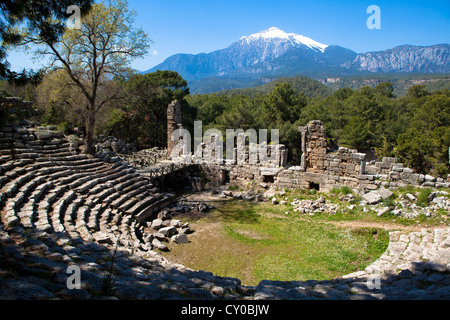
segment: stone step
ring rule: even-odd
[[[91,163],[82,165],[72,166],[75,171],[78,172],[93,172],[104,169],[104,168],[108,166],[108,165],[100,160],[99,160]]]
[[[84,199],[77,197],[73,202],[69,204],[66,210],[66,214],[64,216],[64,226],[67,232],[71,233],[75,233],[76,235],[81,236],[80,235],[75,226],[79,207],[83,205],[84,203]]]
[[[74,177],[69,177],[68,181],[69,180],[75,180],[69,184],[68,185],[69,188],[78,190],[84,185],[92,183],[93,181],[97,183],[98,183],[98,179],[104,176],[109,171],[105,171],[105,172],[94,174],[82,174],[82,173],[74,175],[75,177],[76,178],[72,179]],[[66,183],[66,181],[63,182]]]
[[[71,169],[67,169],[67,167],[66,166],[62,167],[64,168],[63,170],[52,173],[54,174],[47,175],[48,179],[52,181],[56,181],[56,183],[58,179],[67,177],[72,175],[73,174],[73,170]]]
[[[50,181],[50,182],[43,183],[36,187],[35,191],[33,193],[29,198],[33,200],[35,206],[37,206],[39,202],[43,197],[47,191],[52,189],[55,187],[54,183]]]
[[[15,169],[16,167],[17,169],[16,163],[19,163],[19,161],[15,160],[9,160],[2,162],[1,166],[2,170],[2,172],[6,173],[7,172]],[[25,159],[28,160],[30,159]]]
[[[107,181],[94,187],[88,191],[88,195],[92,197],[93,199],[93,205],[103,201],[106,198],[110,198],[106,201],[109,203],[114,199],[118,197],[120,195],[119,194],[113,187],[116,182],[116,180],[107,180]],[[113,178],[119,176],[117,175],[123,176],[123,174],[126,179],[126,176],[124,172],[120,172],[115,175],[108,176],[110,177],[108,178]],[[110,197],[111,195],[115,195],[115,197]],[[106,179],[100,179],[100,180],[104,181]]]
[[[153,194],[140,201],[137,203],[132,207],[125,211],[125,213],[134,216],[136,215],[154,203],[159,200],[163,197],[161,194]]]
[[[25,228],[31,229],[29,228],[34,228],[35,226],[33,222],[33,218],[35,214],[35,213],[34,209],[27,209],[23,208],[15,214],[20,218],[20,224]]]
[[[14,209],[22,221],[23,219],[23,225],[26,227],[33,227],[33,220],[35,217],[35,199],[40,192],[42,192],[42,187],[45,183],[46,178],[42,176],[36,176],[33,180],[22,186],[17,196],[14,200]]]
[[[93,204],[95,205],[99,203],[103,203],[106,205],[108,205],[111,201],[106,200],[112,195],[114,195],[118,196],[118,194],[113,188],[109,187],[108,187],[103,190],[100,193],[96,194],[94,201],[93,199]]]
[[[93,180],[89,179],[88,182],[85,183],[81,185],[76,188],[77,192],[83,194],[88,192],[88,190],[92,190],[94,187],[98,186],[99,182],[99,180],[97,179]]]
[[[136,231],[137,229],[137,222],[133,219],[132,221],[130,218],[130,233],[132,238],[135,242],[135,243],[139,244],[141,241],[138,236]]]
[[[62,143],[58,144],[46,144],[44,140],[44,143],[40,142],[43,140],[34,140],[36,141],[31,141],[26,143],[30,145],[37,151],[35,152],[55,151],[66,148],[70,148],[70,144],[64,141]]]
[[[132,189],[130,192],[123,194],[117,199],[112,202],[111,205],[114,208],[119,208],[123,211],[130,208],[133,205],[132,202],[136,202],[140,200],[139,196],[143,196],[146,191],[147,193],[147,186],[144,185],[136,189]]]
[[[89,215],[88,220],[87,227],[90,229],[98,231],[99,229],[99,222],[101,214],[102,213],[104,209],[102,206],[102,204],[97,204],[89,211]]]
[[[0,149],[0,154],[3,156],[9,157],[9,159],[16,159],[18,158],[23,159],[35,159],[39,158],[40,155],[33,149],[12,149],[14,150],[8,149],[2,149],[1,151]]]
[[[133,179],[124,179],[126,180],[122,182],[115,186],[115,190],[119,192],[126,188],[127,187],[134,184],[135,182],[135,180]]]
[[[37,215],[37,220],[34,224],[43,230],[53,230],[51,221],[50,217],[53,203],[55,203],[60,195],[64,193],[67,187],[52,187],[48,186],[48,188],[46,188],[44,197],[38,202],[37,207],[38,217]]]
[[[144,187],[139,188],[141,189],[137,189],[133,192],[123,193],[118,193],[121,194],[118,198],[111,203],[112,208],[116,208],[120,207],[120,206],[131,198],[135,196],[135,194],[139,194],[140,193],[145,192],[146,188]]]
[[[131,198],[123,203],[123,204],[118,207],[119,210],[125,213],[126,213],[128,209],[129,209],[138,203],[139,199],[135,198],[137,197],[133,197]]]
[[[21,206],[25,203],[29,201],[30,196],[37,186],[41,185],[45,181],[45,177],[35,177],[34,179],[23,185],[17,189],[15,193],[10,195],[6,201],[5,206],[5,210],[14,212],[16,214]]]
[[[99,222],[100,230],[102,230],[102,225],[107,226],[109,229],[109,222],[113,219],[113,215],[114,215],[116,211],[113,209],[108,207],[103,210],[102,211],[99,216]]]
[[[165,207],[170,204],[170,203],[173,199],[173,196],[170,194],[163,194],[162,198],[140,212],[140,213],[136,214],[135,218],[138,222],[142,224],[144,221],[153,215],[159,210]]]
[[[58,180],[58,184],[64,185],[73,184],[74,188],[78,185],[80,185],[89,180],[89,176],[90,177],[94,176],[92,172],[79,172],[76,170],[72,170],[74,173],[70,176]],[[104,169],[95,173],[95,174],[100,173],[107,172],[108,168],[104,168]],[[84,179],[81,181],[77,181],[81,179]]]
[[[10,182],[7,183],[4,187],[0,189],[0,192],[5,193],[8,197],[12,197],[20,190],[21,186],[25,184],[35,177],[35,173],[33,172],[26,173],[25,169],[25,174],[18,176],[14,176],[14,178],[10,178]]]
[[[112,212],[112,216],[108,217],[112,220],[109,221],[109,225],[115,227],[116,229],[114,230],[116,230],[120,229],[117,227],[119,226],[122,219],[123,214],[116,209],[112,209],[111,214]],[[112,227],[111,229],[113,229]]]
[[[89,213],[91,209],[87,206],[81,206],[77,211],[77,217],[75,227],[77,231],[85,241],[90,241],[94,240],[94,238],[91,233],[88,229],[86,221],[86,219],[89,215]]]
[[[17,160],[12,160],[6,161],[0,166],[2,170],[1,171],[1,172],[5,173],[8,171],[13,170],[13,169],[22,167],[23,168],[28,167],[28,166],[33,164],[34,163],[33,159],[15,159]]]
[[[2,178],[0,188],[0,192],[4,192],[7,193],[1,189],[7,188],[8,189],[12,187],[15,183],[15,181],[13,181],[23,175],[27,174],[29,172],[24,168],[15,168],[10,170],[5,170],[2,174]]]
[[[102,203],[106,206],[109,206],[114,207],[110,205],[115,201],[121,196],[120,193],[116,192],[117,191],[112,188],[111,187],[112,193],[102,200],[101,199]],[[95,201],[96,203],[97,201],[98,197]],[[106,190],[104,192],[108,191],[110,190]]]
[[[37,152],[43,155],[62,154],[70,153],[72,155],[74,154],[71,148],[67,145],[67,146],[55,149],[45,150],[47,149],[37,149],[34,147],[33,149]]]
[[[43,167],[39,165],[41,164],[36,164],[34,167],[34,168],[37,173],[37,174],[44,175],[48,176],[54,173],[58,173],[58,172],[70,170],[72,168],[69,166],[59,166],[55,165],[49,166],[45,166]]]
[[[27,148],[24,144],[20,143],[15,143],[16,147],[15,147],[12,149],[6,148],[8,149],[2,149],[0,150],[0,154],[5,155],[9,155],[13,154],[14,155],[18,158],[22,158],[22,155],[31,154],[36,154],[38,158],[39,155],[37,151],[33,148]],[[23,147],[17,147],[17,145],[23,145]]]
[[[76,212],[76,216],[75,225],[77,229],[80,226],[86,226],[88,216],[91,209],[89,206],[87,206],[83,201],[83,204],[79,206],[77,211]]]
[[[72,190],[68,190],[68,191],[64,193],[58,201],[57,200],[53,206],[52,222],[53,228],[56,232],[61,232],[65,230],[64,225],[64,223],[66,211],[68,207],[71,203],[74,198],[76,198],[77,194],[76,192]]]
[[[76,161],[81,161],[81,163],[85,163],[82,161],[90,160],[92,160],[85,155],[75,154],[70,154],[62,156],[57,156],[56,157],[57,153],[53,154],[50,154],[46,156],[44,156],[40,155],[36,160],[36,161],[41,162],[51,162],[68,164],[72,163],[74,164],[78,162]]]
[[[152,186],[147,179],[143,179],[139,177],[135,177],[137,178],[134,178],[134,184],[128,186],[121,191],[124,193],[128,193],[133,191],[142,187],[145,187],[145,190],[147,190],[152,187]],[[144,190],[143,188],[142,190]]]
[[[103,182],[106,182],[112,187],[121,181],[122,181],[121,178],[125,178],[129,176],[128,175],[126,171],[122,170],[119,168],[115,168],[113,172],[104,179]]]
[[[117,186],[121,185],[122,183],[127,182],[134,179],[138,175],[135,173],[128,173],[127,171],[123,171],[125,172],[125,175],[121,177],[116,179],[113,186],[116,191],[119,191],[124,189],[126,187],[121,187],[117,188]]]
[[[28,200],[23,206],[19,212],[18,215],[20,218],[21,222],[25,228],[33,228],[34,226],[34,222],[37,218],[37,212],[34,200],[35,194],[39,192],[40,191],[35,189],[30,195]]]
[[[106,168],[106,170],[92,174],[84,173],[86,174],[77,174],[77,178],[78,177],[84,176],[83,177],[71,183],[70,183],[69,187],[73,189],[77,189],[79,193],[84,193],[88,190],[92,188],[96,185],[100,183],[103,183],[108,180],[108,176],[113,173],[115,172],[110,170],[112,169]]]
[[[79,167],[86,165],[90,165],[95,164],[101,162],[101,160],[94,158],[86,158],[83,160],[68,160],[60,161],[61,164],[65,165],[69,165]],[[100,164],[105,165],[104,161]]]
[[[50,222],[48,212],[45,208],[38,208],[37,211],[37,221],[33,223],[37,229],[40,230],[47,232],[51,232],[54,230],[53,229]]]
[[[48,150],[53,152],[50,153],[50,152],[45,153],[39,152],[39,159],[45,159],[48,161],[55,161],[54,159],[64,159],[62,160],[69,159],[70,161],[70,157],[76,155],[69,151],[64,151],[64,152],[59,149],[55,149],[57,150]],[[60,161],[61,160],[56,160],[56,161]]]

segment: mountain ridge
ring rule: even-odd
[[[249,87],[263,77],[281,78],[300,75],[312,77],[322,76],[326,77],[370,74],[375,72],[390,73],[400,72],[423,73],[450,73],[450,45],[445,43],[430,46],[400,45],[387,50],[358,53],[335,44],[323,44],[305,36],[286,32],[277,28],[273,27],[257,33],[242,37],[226,48],[207,53],[195,54],[174,54],[156,66],[142,73],[154,72],[158,70],[169,70],[177,72],[190,83],[192,93],[209,93],[221,90]],[[216,88],[213,83],[219,84]]]

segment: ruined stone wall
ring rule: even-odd
[[[356,150],[348,149],[341,146],[338,151],[331,153],[327,154],[325,158],[325,172],[333,175],[342,176],[357,177],[360,172],[360,161],[352,156],[358,151]]]
[[[0,114],[7,117],[7,119],[0,119],[3,125],[9,124],[14,125],[18,125],[20,121],[15,119],[31,119],[35,117],[39,116],[39,111],[33,108],[32,102],[28,101],[23,101],[23,99],[19,97],[0,97]],[[15,120],[18,123],[12,123],[4,122],[7,120]],[[11,118],[13,119],[9,119],[9,117],[14,115],[16,116]],[[7,111],[4,115],[2,111]]]
[[[273,185],[279,188],[318,188],[322,191],[326,191],[336,187],[346,186],[363,191],[378,189],[381,186],[397,187],[411,185],[429,187],[448,187],[450,183],[444,179],[415,173],[412,169],[403,167],[403,164],[397,162],[397,158],[384,158],[379,162],[367,164],[365,159],[366,155],[355,150],[341,147],[336,151],[327,152],[327,143],[325,129],[320,120],[310,121],[307,126],[298,128],[302,133],[302,149],[304,153],[300,166],[282,165],[278,162],[275,167],[270,164],[256,166],[247,164],[241,165],[234,163],[223,166],[230,176],[230,183],[244,186],[251,182],[255,182],[262,185],[267,184]]]
[[[300,130],[306,132],[306,148],[304,149],[306,162],[305,167],[306,172],[317,173],[339,176],[344,176],[356,178],[361,174],[363,174],[364,164],[361,162],[365,159],[365,154],[358,153],[358,150],[341,147],[336,151],[332,152],[327,152],[327,140],[324,125],[318,120],[313,120],[305,127],[301,127]]]
[[[323,125],[319,120],[315,120],[310,122],[307,126],[306,147],[306,171],[316,173],[324,173],[326,170],[326,163],[325,163],[327,151],[327,144],[325,130]]]
[[[234,148],[233,159],[216,158],[217,154],[223,153],[222,146],[217,146],[216,141],[222,142],[217,134],[211,135],[210,141],[202,142],[192,155],[183,155],[184,159],[203,166],[207,165],[216,168],[214,172],[220,172],[221,178],[225,174],[230,183],[244,187],[251,183],[255,183],[264,186],[274,186],[280,188],[314,188],[324,191],[337,187],[346,186],[363,191],[378,189],[381,186],[389,186],[393,187],[411,185],[429,187],[448,187],[450,181],[447,182],[443,179],[415,173],[412,169],[406,168],[394,158],[384,158],[379,162],[366,163],[366,154],[353,149],[342,147],[335,151],[327,151],[327,139],[324,127],[320,120],[315,120],[303,127],[299,127],[302,137],[300,143],[303,152],[300,165],[286,165],[287,151],[283,145],[274,145],[247,143],[243,134],[237,135],[237,148]],[[263,161],[260,156],[264,154],[270,156],[269,160]]]

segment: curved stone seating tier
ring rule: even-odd
[[[111,244],[122,234],[126,234],[131,240],[126,243],[134,243],[133,247],[139,247],[139,239],[134,231],[136,223],[133,217],[146,210],[163,197],[147,178],[142,177],[131,168],[120,163],[108,163],[97,158],[76,153],[61,133],[41,128],[36,129],[15,127],[10,131],[14,133],[3,133],[0,142],[1,167],[0,192],[0,207],[2,211],[2,222],[7,226],[22,226],[26,228],[36,228],[45,232],[60,232],[78,236],[86,240],[91,240]],[[108,225],[112,221],[117,222],[118,230],[112,230]],[[110,235],[113,241],[107,240]]]

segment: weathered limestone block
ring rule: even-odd
[[[38,130],[34,132],[34,135],[40,140],[49,139],[53,137],[53,132],[51,131],[42,131]]]
[[[384,199],[386,199],[393,195],[393,193],[389,190],[384,188],[380,188],[379,190],[372,191],[363,195],[362,198],[370,204],[375,204],[379,202]]]
[[[187,237],[186,234],[178,234],[171,237],[171,241],[178,244],[182,244],[187,243],[189,242]]]

